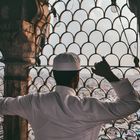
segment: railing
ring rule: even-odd
[[[56,85],[55,81],[51,72],[52,68],[52,63],[55,56],[60,53],[65,52],[73,52],[79,55],[81,59],[81,63],[80,80],[79,85],[77,91],[77,95],[81,97],[87,96],[91,96],[103,101],[115,101],[116,95],[110,84],[104,78],[96,76],[92,73],[90,68],[93,67],[95,62],[99,62],[102,58],[103,55],[111,66],[113,72],[121,78],[128,78],[131,82],[136,90],[140,93],[140,69],[136,67],[133,61],[135,56],[140,57],[139,51],[138,40],[139,42],[137,27],[137,20],[133,13],[130,12],[128,5],[126,0],[117,0],[117,9],[116,14],[110,10],[113,8],[111,4],[111,0],[87,0],[65,0],[57,0],[48,2],[50,14],[45,18],[50,18],[50,23],[47,23],[43,26],[48,26],[46,33],[46,37],[44,42],[41,46],[41,50],[37,57],[38,63],[30,68],[30,75],[32,79],[29,82],[29,94],[34,93],[48,93],[54,89]],[[140,140],[140,111],[125,118],[116,121],[109,124],[105,124],[102,128],[98,140]],[[29,139],[33,140],[33,133],[30,126],[29,129]],[[0,84],[3,90],[3,80],[0,79]],[[39,36],[43,35],[39,31]],[[3,69],[2,72],[3,75]]]

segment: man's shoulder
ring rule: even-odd
[[[55,92],[51,92],[47,93],[42,93],[39,95],[40,97],[39,96],[40,100],[44,101],[43,100],[47,101],[51,100],[52,101],[55,97]]]
[[[51,106],[52,104],[52,102],[53,104],[55,100],[54,96],[54,92],[49,92],[51,93],[36,93],[32,95],[32,101],[31,101],[33,106],[35,106],[35,108],[40,108],[38,109],[43,108],[44,110],[44,106],[46,108]]]

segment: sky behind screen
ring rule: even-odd
[[[136,35],[137,29],[137,20],[134,15],[129,9],[127,5],[127,0],[117,0],[117,5],[122,11],[122,18],[117,18],[119,13],[113,13],[111,10],[111,6],[109,7],[107,6],[111,5],[111,0],[98,0],[97,5],[99,7],[94,9],[95,5],[95,1],[93,0],[79,0],[82,4],[80,6],[78,0],[63,0],[56,3],[55,6],[57,12],[60,17],[60,21],[52,16],[51,20],[51,24],[55,25],[54,33],[50,35],[48,39],[48,43],[55,48],[55,55],[66,51],[65,47],[70,46],[68,51],[72,51],[78,54],[80,53],[79,47],[83,53],[89,58],[95,52],[95,48],[98,46],[97,52],[102,56],[107,56],[110,52],[110,46],[114,45],[113,49],[113,53],[120,58],[127,53],[127,47],[131,47],[132,53],[130,50],[129,54],[137,55],[138,52],[137,49]],[[123,61],[124,65],[134,65],[133,61],[133,57],[129,56],[124,56]],[[111,56],[107,58],[110,65],[118,65],[115,59]],[[44,53],[48,58],[51,54],[52,49],[44,49]],[[91,59],[92,63],[99,61],[98,57]],[[81,64],[86,65],[84,57]],[[119,38],[118,33],[122,35],[120,43]],[[102,40],[102,36],[100,32],[104,34],[104,40]],[[112,21],[114,21],[112,29]],[[125,32],[121,33],[126,28]],[[64,12],[66,8],[68,11]],[[59,38],[59,37],[61,37],[61,42]],[[79,6],[81,8],[79,11]],[[105,11],[105,16],[103,15]],[[130,22],[130,27],[128,26]],[[80,28],[82,28],[82,33]],[[74,35],[74,40],[72,39]],[[52,3],[56,0],[53,0]],[[67,4],[67,7],[64,5]],[[80,48],[82,45],[82,49]],[[93,46],[94,43],[94,48]]]

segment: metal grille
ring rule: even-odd
[[[48,18],[50,18],[50,22],[51,23],[47,24],[49,32],[46,36],[45,43],[42,47],[42,51],[38,54],[38,65],[34,66],[30,68],[30,76],[32,77],[29,88],[29,93],[47,93],[53,90],[56,84],[52,74],[51,75],[52,64],[54,57],[58,54],[65,52],[73,52],[79,55],[81,59],[81,63],[80,80],[77,92],[78,96],[82,97],[87,96],[91,96],[103,101],[115,101],[116,95],[110,84],[103,78],[97,76],[92,73],[90,68],[94,66],[94,63],[102,60],[103,55],[111,66],[113,72],[121,78],[129,78],[135,89],[140,92],[139,84],[140,82],[140,72],[139,68],[136,68],[133,61],[135,56],[139,57],[138,50],[138,42],[137,21],[136,17],[130,11],[126,0],[125,1],[117,0],[117,11],[112,11],[114,10],[111,4],[111,0],[87,0],[65,0],[59,0],[57,1],[50,1],[49,5],[50,11]],[[113,122],[109,124],[105,124],[100,131],[99,140],[136,140],[140,139],[140,113],[138,112],[131,115],[126,118]]]
[[[0,63],[0,96],[1,98],[4,94],[4,64],[2,63]],[[3,117],[4,116],[0,115],[0,140],[4,139],[3,138]],[[0,58],[2,58],[2,54],[0,52]]]
[[[136,90],[140,93],[140,87],[139,89],[140,79],[140,69],[135,67],[133,60],[135,56],[139,57],[138,44],[137,20],[133,13],[130,12],[127,1],[125,0],[117,0],[117,9],[115,12],[111,4],[111,0],[72,0],[52,0],[48,3],[49,7],[49,14],[46,18],[50,18],[50,23],[47,23],[43,26],[47,26],[46,36],[43,44],[41,42],[41,50],[39,54],[37,54],[37,64],[31,67],[30,68],[30,75],[32,79],[29,82],[29,93],[48,93],[54,89],[56,84],[51,72],[52,68],[52,63],[55,56],[63,52],[73,52],[79,55],[81,59],[81,63],[80,80],[79,85],[77,91],[77,95],[81,97],[87,96],[91,96],[103,101],[115,101],[116,95],[110,84],[104,78],[97,76],[92,73],[90,68],[94,66],[94,63],[102,60],[103,55],[111,66],[113,72],[121,78],[128,78],[131,82]],[[116,121],[109,124],[105,124],[100,131],[99,140],[140,140],[140,111],[125,118]],[[29,125],[29,139],[32,140],[34,139],[33,132]],[[44,34],[44,30],[38,28],[38,37],[42,36],[42,31]],[[0,86],[2,86],[2,95],[3,93],[3,80],[0,80]],[[3,68],[2,70],[2,76],[3,74]]]

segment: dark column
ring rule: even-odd
[[[38,32],[41,33],[45,34],[46,22],[46,18],[48,15],[48,5],[46,4],[41,8],[39,5],[44,3],[41,3],[45,1],[39,0],[21,0],[23,1],[17,0],[0,0],[0,51],[1,51],[3,55],[3,59],[1,61],[5,64],[4,83],[4,96],[7,97],[15,97],[21,95],[26,95],[28,92],[28,78],[29,80],[28,74],[29,66],[35,64],[36,59],[35,59],[37,54],[39,51],[40,43],[39,43],[41,39],[38,35]],[[17,116],[4,116],[4,140],[27,140],[28,138],[28,125],[27,121]]]
[[[2,51],[4,57],[2,61],[3,61],[5,65],[4,76],[5,74],[4,81],[4,96],[7,97],[15,97],[21,95],[26,95],[28,92],[28,82],[29,76],[28,78],[29,66],[30,66],[35,63],[35,47],[34,43],[28,41],[28,40],[24,34],[20,33],[18,35],[14,37],[14,40],[2,40],[4,41],[0,43],[0,47]],[[4,116],[4,140],[27,140],[28,138],[28,125],[27,121],[17,116]],[[4,35],[5,34],[6,37],[7,32],[2,34]],[[11,33],[11,37],[12,35],[14,33]]]

